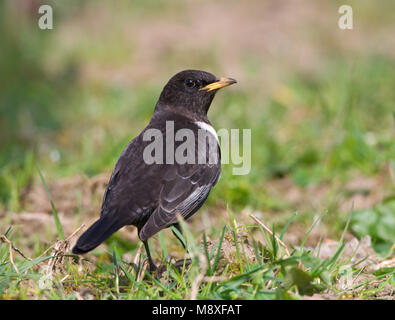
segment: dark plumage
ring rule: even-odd
[[[193,215],[202,205],[207,198],[211,189],[218,181],[220,174],[220,150],[215,133],[210,133],[204,142],[207,146],[211,143],[217,148],[214,153],[215,163],[211,163],[207,159],[214,154],[206,153],[206,163],[200,164],[196,163],[190,164],[169,163],[165,157],[163,164],[147,164],[143,157],[144,150],[152,141],[144,141],[143,136],[148,129],[158,129],[163,135],[163,154],[166,155],[166,150],[169,146],[166,140],[166,121],[174,121],[174,132],[180,129],[188,128],[193,131],[196,145],[198,145],[198,129],[204,127],[211,126],[207,116],[208,109],[218,89],[236,82],[234,79],[226,78],[217,79],[213,74],[196,70],[185,70],[172,77],[164,88],[157,103],[152,117],[147,127],[127,145],[117,162],[104,195],[100,217],[78,240],[72,251],[76,254],[85,253],[95,248],[117,230],[126,225],[133,225],[137,227],[139,238],[144,242],[147,252],[151,270],[156,268],[151,257],[147,244],[147,240],[161,230],[173,225],[181,231],[177,218],[177,213],[186,219]],[[174,151],[180,145],[184,141],[174,141]],[[201,156],[200,149],[196,147],[195,156]]]

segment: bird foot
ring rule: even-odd
[[[153,261],[149,261],[148,259],[149,265],[149,270],[151,274],[157,271],[158,269],[158,268],[154,263]]]
[[[174,266],[178,268],[182,268],[185,264],[185,267],[190,267],[188,266],[192,263],[192,259],[188,259],[190,258],[186,259],[180,259],[175,262]]]
[[[181,272],[185,264],[185,268],[186,268],[191,264],[192,260],[190,259],[184,259],[175,260],[175,259],[173,256],[169,255],[159,267],[156,275],[159,277],[161,277],[165,271],[166,271],[173,266],[174,267],[180,272]],[[175,261],[173,262],[170,261],[174,259]]]

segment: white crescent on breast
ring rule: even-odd
[[[214,128],[210,125],[204,122],[198,121],[194,123],[198,126],[198,127],[211,133],[215,138],[219,145],[219,139],[217,134]]]

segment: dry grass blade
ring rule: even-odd
[[[388,165],[389,173],[392,181],[395,186],[395,172],[394,174],[395,169],[395,165],[391,160]]]
[[[208,262],[206,256],[203,254],[196,254],[194,256],[199,258],[200,262],[201,270],[197,277],[195,279],[191,286],[191,289],[190,300],[197,300],[197,296],[199,287],[201,283],[206,282],[218,282],[225,281],[227,278],[223,276],[204,276],[207,272],[208,268]],[[192,256],[191,256],[192,259],[194,257]]]
[[[13,252],[11,243],[9,243],[9,253],[10,261],[16,272],[17,273],[19,274],[19,271],[17,267],[14,262],[13,257]]]
[[[51,249],[53,250],[53,255],[48,261],[47,265],[43,267],[46,276],[52,277],[53,272],[57,270],[65,273],[65,256],[64,258],[65,253],[69,251],[70,247],[70,243],[73,238],[80,232],[85,225],[83,224],[78,228],[69,236],[64,240],[59,240],[57,241],[40,255],[41,256],[43,255]]]
[[[274,271],[273,276],[274,277],[276,277],[278,274],[280,270],[280,268],[278,268]],[[272,283],[272,280],[269,280],[265,288],[268,290],[270,287]]]
[[[197,298],[198,290],[199,286],[203,281],[205,277],[205,275],[208,269],[208,263],[206,258],[203,254],[199,254],[195,256],[198,256],[201,264],[201,271],[197,276],[193,282],[191,286],[191,289],[190,300],[196,300]],[[190,257],[193,258],[193,256]]]
[[[148,260],[144,260],[143,264],[137,275],[137,282],[141,282],[143,279],[145,272],[148,268]]]
[[[133,262],[135,266],[136,265],[140,265],[139,264],[140,257],[142,252],[143,244],[141,243],[138,249],[135,257]]]
[[[22,251],[13,245],[11,241],[10,241],[4,234],[0,236],[1,241],[6,243],[9,244],[12,249],[13,250],[18,253],[25,259],[31,261],[32,259],[24,255]]]
[[[3,243],[7,243],[9,247],[9,252],[10,262],[17,274],[18,273],[19,275],[19,271],[14,261],[13,256],[13,251],[14,251],[20,254],[23,258],[29,260],[29,261],[33,260],[29,258],[24,255],[19,249],[14,246],[13,245],[11,241],[10,241],[4,234],[0,236],[0,238]]]
[[[273,236],[273,232],[261,221],[255,216],[252,214],[250,214],[250,217],[257,223],[267,232],[272,236]],[[281,246],[285,249],[287,256],[291,256],[290,255],[287,245],[276,235],[274,235],[275,238]]]
[[[59,243],[64,243],[65,245],[65,249],[68,249],[70,245],[70,241],[81,231],[81,229],[85,227],[85,224],[83,224],[78,228],[69,236],[64,240],[60,240],[56,242],[44,251],[39,257],[41,257],[50,250],[56,247],[59,247]]]

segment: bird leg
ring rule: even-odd
[[[157,270],[157,267],[154,262],[151,256],[150,251],[148,244],[148,241],[146,240],[147,241],[143,241],[148,258],[150,272],[153,272]]]
[[[150,250],[148,244],[148,240],[144,241],[143,241],[147,255],[148,259],[150,272],[153,272],[157,270],[158,268],[155,264],[150,253]],[[189,253],[187,249],[185,244],[181,238],[172,230],[173,233],[180,242],[187,253]],[[182,229],[179,223],[176,223],[172,225],[182,234]],[[187,260],[186,260],[188,265],[191,262]],[[179,262],[175,264],[178,266]]]

